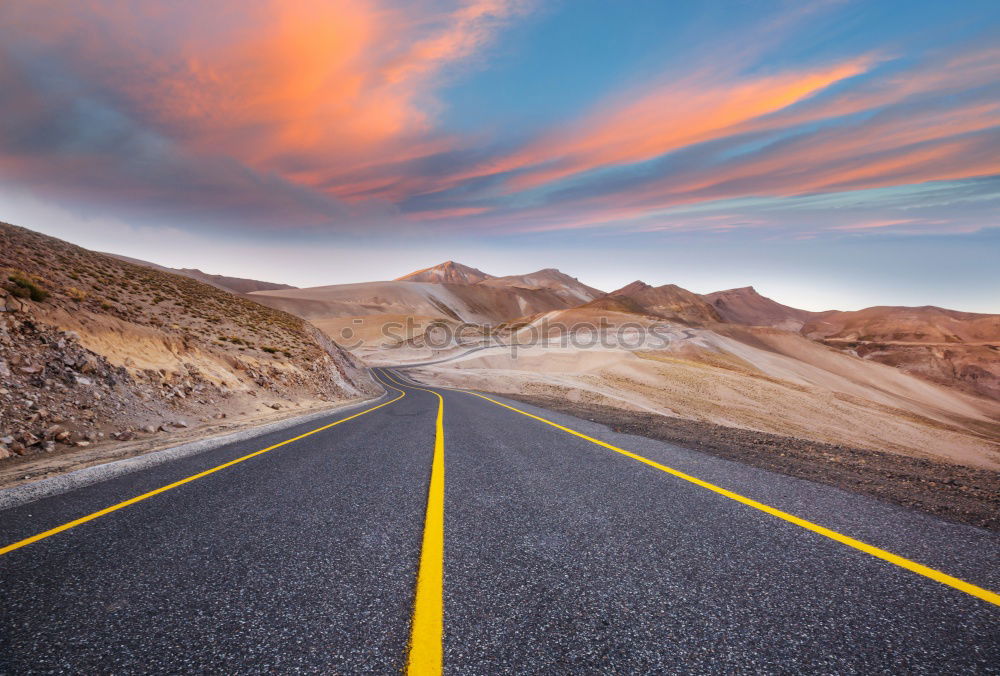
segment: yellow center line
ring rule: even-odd
[[[444,492],[445,482],[443,414],[444,410],[444,401],[440,394],[429,389],[403,384],[396,380],[387,372],[383,372],[385,376],[399,385],[412,387],[435,395],[438,399],[434,450],[426,511],[425,523],[417,581],[410,638],[407,673],[420,676],[441,674],[443,666],[443,569],[444,547]]]
[[[273,450],[354,419],[388,405],[404,397],[406,392],[390,385],[387,385],[401,394],[393,399],[276,444],[240,457],[217,466],[147,492],[29,537],[0,548],[0,556],[96,519],[157,495],[191,482]]]
[[[500,402],[478,393],[454,388],[445,388],[475,396],[543,423],[567,433],[635,460],[743,504],[821,535],[895,565],[946,585],[1000,607],[1000,594],[972,584],[929,567],[868,544],[762,503],[667,466],[546,419]]]

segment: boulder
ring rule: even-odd
[[[71,432],[64,427],[58,424],[54,424],[45,430],[43,437],[47,440],[64,441],[70,438]]]
[[[91,355],[86,355],[79,363],[78,369],[83,373],[87,374],[92,373],[98,370],[100,366],[100,363],[97,358]]]

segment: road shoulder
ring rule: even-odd
[[[12,468],[0,476],[0,511],[82,487],[239,442],[368,405],[388,396],[384,394],[374,398],[350,400],[305,413],[262,424],[258,421],[251,421],[234,429],[230,426],[222,432],[217,427],[196,430],[189,441],[178,444],[179,439],[163,440],[156,444],[145,442],[125,445],[96,457],[83,458],[72,456],[36,459],[44,465]]]

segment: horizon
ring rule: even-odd
[[[59,6],[47,1],[0,7],[0,88],[8,111],[0,121],[0,219],[84,246],[162,264],[304,287],[392,279],[450,258],[501,276],[553,266],[595,288],[615,289],[637,278],[657,286],[670,282],[699,293],[750,286],[780,303],[808,310],[930,305],[969,312],[1000,313],[1000,54],[990,38],[1000,24],[996,3],[823,2],[805,6],[784,2],[698,6],[645,2],[613,7],[592,0],[546,4],[524,0],[433,0],[416,4],[379,0],[218,3],[210,7],[184,1],[154,12],[151,6]]]
[[[970,310],[959,307],[949,307],[926,303],[919,305],[896,305],[889,303],[879,303],[854,307],[809,307],[788,302],[761,288],[756,283],[751,283],[734,286],[702,289],[690,287],[670,280],[662,281],[652,281],[642,278],[633,278],[615,285],[606,287],[590,283],[572,271],[553,266],[549,266],[496,274],[491,270],[484,270],[483,266],[469,263],[453,258],[447,258],[434,264],[414,268],[390,277],[379,279],[360,279],[344,282],[322,283],[306,286],[291,284],[285,279],[263,279],[250,275],[221,273],[214,269],[206,269],[190,265],[172,265],[148,257],[137,260],[169,268],[194,270],[211,275],[218,275],[281,284],[289,284],[296,288],[316,288],[346,284],[361,284],[379,282],[396,281],[400,278],[417,272],[443,265],[449,262],[478,270],[492,277],[501,277],[532,274],[548,269],[553,269],[576,279],[586,285],[607,293],[615,291],[635,282],[642,282],[654,287],[670,284],[674,284],[700,295],[749,288],[764,297],[790,307],[816,312],[831,311],[855,311],[873,307],[910,307],[914,308],[933,307],[964,312],[984,314],[998,314],[994,312]],[[115,251],[94,250],[98,253],[129,258],[138,258]],[[69,242],[81,246],[78,242]]]

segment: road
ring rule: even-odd
[[[413,385],[401,373],[377,370],[390,393],[361,409],[158,466],[0,512],[0,673],[332,672],[417,673],[745,672],[988,672],[1000,668],[1000,598],[986,590],[1000,588],[1000,536],[827,487],[779,475],[648,439],[615,433],[595,423],[491,396]]]

